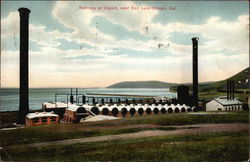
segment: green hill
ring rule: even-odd
[[[169,88],[173,86],[175,86],[178,84],[172,83],[163,82],[157,81],[123,81],[125,82],[120,82],[112,85],[107,88]]]
[[[219,81],[215,82],[201,83],[199,83],[199,91],[204,92],[215,91],[213,90],[220,91],[225,91],[227,88],[227,80],[234,80],[235,82],[235,88],[236,90],[249,89],[249,83],[250,69],[249,67],[245,69],[231,77],[224,80]],[[171,91],[176,91],[177,86],[170,87]],[[189,87],[191,91],[192,85],[191,83],[190,83],[184,85],[190,86]]]
[[[125,82],[120,82],[109,86],[106,88],[170,88],[171,91],[176,91],[176,89],[179,84],[175,83],[171,83],[158,81],[123,81]],[[250,69],[249,67],[229,78],[228,79],[236,81],[235,82],[235,88],[236,90],[249,89],[249,83]],[[217,91],[226,90],[227,83],[227,79],[224,79],[226,80],[223,80],[215,82],[205,82],[199,83],[199,91],[203,92],[207,92],[216,90]],[[189,86],[190,90],[192,89],[192,83],[191,83],[184,84],[188,86]]]
[[[235,84],[235,89],[249,89],[249,79],[250,73],[250,69],[249,67],[245,69],[231,77],[230,78],[220,81],[210,84],[208,84],[201,86],[201,89],[215,89],[219,90],[226,89],[227,87],[227,81],[228,79],[230,80],[234,80]]]

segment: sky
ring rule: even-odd
[[[243,1],[84,1],[1,1],[1,87],[19,87],[19,17],[18,8],[26,7],[31,10],[29,21],[29,87],[106,87],[112,84],[123,81],[143,81],[154,80],[167,82],[180,83],[192,82],[192,37],[199,37],[198,54],[199,82],[223,80],[241,71],[249,66],[249,1]]]

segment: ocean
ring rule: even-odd
[[[78,94],[94,93],[107,94],[112,94],[133,95],[154,96],[176,97],[176,93],[173,93],[168,90],[170,89],[148,89],[120,88],[114,88],[116,89],[110,88],[78,88]],[[37,110],[42,108],[42,103],[45,102],[55,102],[55,94],[70,94],[71,89],[69,88],[31,88],[29,91],[29,106],[30,110]],[[0,88],[0,111],[11,111],[18,110],[19,108],[19,89],[17,88]],[[67,102],[67,97],[65,96],[58,96],[57,101]],[[73,89],[73,93],[75,93],[75,89]]]

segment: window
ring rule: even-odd
[[[47,117],[43,117],[42,119],[42,123],[47,123]]]
[[[33,118],[32,121],[32,123],[39,123],[39,118]]]
[[[225,108],[225,111],[227,111],[227,108]]]
[[[222,109],[220,108],[218,108],[218,111],[222,111]]]
[[[53,124],[54,123],[56,122],[56,117],[51,117],[50,120]]]

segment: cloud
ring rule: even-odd
[[[30,50],[30,69],[32,84],[34,86],[39,86],[39,81],[43,80],[40,86],[51,85],[52,87],[59,77],[61,81],[58,85],[68,84],[69,85],[84,85],[89,86],[94,84],[98,86],[107,86],[111,81],[114,82],[125,80],[157,80],[173,82],[191,82],[192,46],[191,38],[189,39],[190,45],[187,45],[170,41],[170,36],[177,32],[187,34],[198,33],[208,41],[199,44],[199,57],[200,81],[218,80],[226,78],[248,66],[249,36],[249,15],[240,15],[236,20],[226,21],[221,17],[216,16],[212,16],[201,24],[191,24],[179,22],[175,22],[163,24],[153,22],[154,17],[158,15],[158,11],[146,12],[141,10],[115,11],[99,11],[81,10],[78,6],[136,6],[135,2],[127,2],[123,1],[115,2],[99,2],[79,1],[75,2],[65,1],[57,1],[52,11],[53,18],[58,21],[67,28],[71,29],[70,32],[62,32],[58,30],[48,30],[45,25],[38,25],[30,24],[30,40],[40,46],[39,50],[34,51]],[[1,50],[2,62],[1,68],[2,72],[2,85],[7,86],[12,86],[18,83],[18,78],[19,53],[16,47],[13,51]],[[93,26],[93,20],[95,16],[104,17],[115,25],[123,26],[125,30],[139,33],[148,39],[144,40],[133,38],[123,40],[119,40],[119,35],[115,37],[112,32],[108,33],[103,33],[97,27]],[[1,31],[2,45],[6,44],[8,39],[13,38],[19,42],[19,17],[18,12],[10,12],[7,17],[1,19]],[[86,44],[80,48],[73,46],[64,50],[59,47],[63,45],[67,46],[67,42],[63,44],[61,40],[66,40],[71,43]],[[160,58],[155,53],[160,50],[161,52]],[[163,47],[158,48],[158,44],[163,44]],[[153,57],[146,57],[151,53]],[[146,32],[145,27],[149,30]]]
[[[56,2],[52,12],[54,18],[60,22],[66,27],[70,28],[73,32],[59,32],[58,30],[46,31],[46,26],[30,24],[30,39],[38,44],[42,46],[54,46],[56,47],[60,45],[60,39],[64,39],[72,42],[83,43],[87,44],[96,49],[105,48],[118,48],[125,47],[132,50],[141,51],[153,51],[157,48],[158,44],[166,45],[170,44],[170,48],[163,48],[162,50],[181,55],[189,54],[190,50],[191,40],[189,45],[176,44],[170,41],[169,38],[174,32],[193,33],[200,33],[203,37],[211,40],[199,47],[203,54],[216,53],[221,53],[222,51],[229,50],[235,53],[239,52],[243,53],[248,51],[249,27],[249,16],[245,15],[240,15],[236,21],[225,21],[217,16],[212,16],[203,24],[196,24],[196,25],[181,23],[182,22],[169,23],[165,25],[158,23],[153,23],[153,19],[158,13],[155,9],[154,11],[132,10],[123,11],[119,10],[110,11],[104,10],[99,11],[83,10],[79,9],[79,6],[136,6],[135,2],[103,2],[99,3],[93,2],[79,2],[59,1]],[[104,34],[96,28],[91,25],[92,21],[95,16],[100,16],[104,17],[115,24],[121,25],[125,27],[125,29],[140,33],[151,40],[137,40],[133,39],[123,40],[119,40],[111,34]],[[11,12],[6,18],[2,20],[2,29],[3,37],[18,37],[19,25],[18,12]],[[148,27],[148,32],[144,31],[146,26]]]
[[[10,12],[8,16],[6,18],[2,19],[1,20],[1,38],[12,37],[19,34],[19,16],[18,12]]]
[[[61,33],[57,30],[51,31],[46,31],[46,27],[41,25],[36,26],[38,25],[29,24],[29,39],[34,42],[42,46],[59,46],[60,44],[61,43],[57,40],[61,37],[65,38],[69,36],[68,35],[63,33]],[[12,38],[19,44],[20,21],[19,14],[18,12],[10,12],[7,17],[1,20],[1,38],[4,45],[5,41],[7,41],[8,38]]]
[[[94,7],[103,6],[101,7],[110,6],[137,6],[134,2],[101,2],[74,2],[74,3],[66,1],[58,1],[55,5],[52,13],[55,18],[65,26],[73,30],[71,34],[71,40],[77,41],[79,43],[87,43],[93,46],[118,47],[123,47],[125,46],[135,50],[148,50],[151,42],[146,42],[139,40],[132,39],[126,40],[121,41],[116,39],[113,35],[103,33],[96,28],[90,25],[95,16],[100,16],[104,17],[114,24],[118,24],[124,27],[128,30],[140,32],[144,32],[146,24],[150,22],[157,13],[157,11],[147,12],[140,10],[129,10],[125,11],[117,10],[103,10],[99,11],[83,10],[79,9],[79,6],[85,6]],[[67,15],[64,13],[71,13]]]

